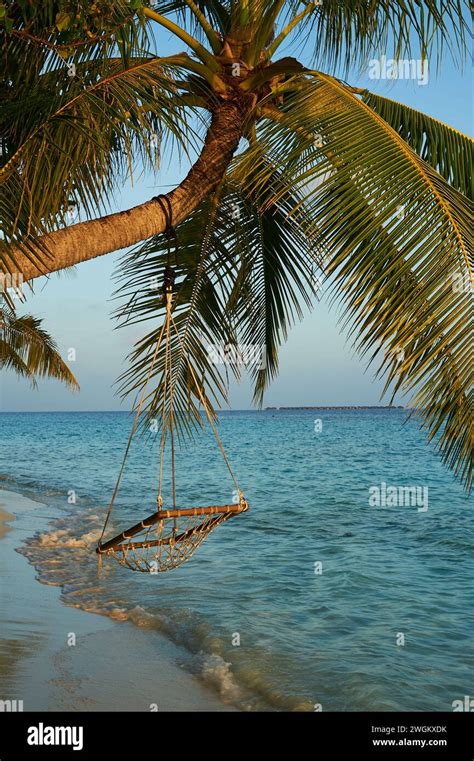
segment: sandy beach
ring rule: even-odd
[[[233,710],[221,702],[217,695],[180,667],[183,651],[157,632],[152,637],[129,622],[120,622],[69,607],[60,602],[60,588],[41,584],[35,578],[34,568],[16,550],[23,540],[38,530],[44,530],[49,522],[48,507],[13,492],[0,490],[0,606],[2,610],[0,629],[0,700],[21,700],[25,711],[43,710],[71,711],[80,710],[103,711],[200,711]]]
[[[15,515],[11,514],[0,508],[0,540],[5,536],[7,532],[11,530],[11,525],[10,527],[9,522],[15,520]]]

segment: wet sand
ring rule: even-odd
[[[15,493],[0,490],[0,700],[22,700],[24,710],[67,711],[83,710],[100,711],[211,711],[234,710],[220,702],[217,695],[180,667],[185,653],[158,632],[142,631],[129,622],[120,622],[65,606],[61,601],[59,588],[41,584],[35,578],[34,568],[16,550],[26,538],[48,526],[48,507]]]
[[[0,501],[0,540],[5,536],[7,532],[11,530],[11,525],[10,527],[9,522],[15,520],[15,515],[7,512],[3,509],[4,505]]]

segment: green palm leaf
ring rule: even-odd
[[[18,104],[10,97],[1,112],[0,131],[6,148],[0,173],[0,222],[7,242],[16,241],[27,250],[30,237],[68,223],[68,208],[80,209],[88,216],[102,209],[119,183],[123,182],[137,164],[142,167],[155,167],[161,141],[170,135],[186,150],[193,131],[188,125],[189,114],[184,115],[185,101],[181,101],[179,93],[170,75],[170,69],[177,70],[166,60],[136,59],[125,70],[120,60],[113,60],[105,67],[86,64],[77,70],[77,81],[69,83],[65,70],[59,82],[57,72],[46,74],[25,93]],[[56,85],[56,95],[50,94],[53,81]]]
[[[383,119],[336,80],[317,73],[302,89],[287,98],[275,121],[260,128],[259,140],[276,165],[286,166],[286,184],[298,188],[311,215],[314,227],[330,252],[326,266],[347,306],[347,314],[359,336],[358,347],[364,353],[370,350],[372,359],[382,357],[382,372],[388,372],[388,380],[411,395],[410,403],[420,414],[430,436],[436,436],[444,458],[470,486],[473,458],[472,433],[474,426],[472,400],[474,327],[473,262],[470,233],[471,213],[468,200],[425,163]],[[260,159],[260,150],[255,149],[241,158],[238,172],[241,183],[252,174],[258,187],[263,187],[269,176],[269,169]],[[394,357],[404,356],[403,362],[397,363],[395,376]]]
[[[226,240],[230,235],[227,218],[217,198],[213,201],[208,200],[192,215],[177,227],[176,233],[179,244],[176,254],[169,255],[169,242],[166,235],[157,236],[143,246],[126,255],[121,264],[118,277],[125,282],[116,293],[123,302],[117,311],[121,324],[134,324],[159,319],[159,324],[139,341],[130,357],[130,367],[119,379],[119,392],[123,395],[135,394],[140,397],[147,380],[149,384],[142,408],[148,422],[151,418],[168,429],[171,421],[170,400],[164,393],[166,379],[165,366],[165,342],[161,344],[154,367],[148,379],[152,360],[164,320],[162,291],[165,269],[170,261],[175,271],[176,279],[173,317],[175,326],[170,335],[170,350],[173,393],[174,421],[179,438],[191,435],[193,430],[202,423],[201,408],[203,401],[211,412],[227,398],[227,368],[213,360],[216,352],[233,340],[233,329],[225,308],[230,294],[225,276],[234,265],[228,259]]]
[[[269,173],[266,185],[262,189],[255,185],[257,178],[249,175],[244,183],[238,184],[235,178],[233,203],[245,233],[239,236],[233,258],[240,261],[240,270],[236,279],[228,307],[235,321],[239,341],[256,360],[248,367],[255,382],[254,401],[262,405],[265,390],[278,372],[278,348],[286,341],[289,329],[297,319],[302,319],[304,307],[311,308],[319,280],[317,273],[321,266],[322,256],[316,236],[312,232],[311,219],[305,210],[301,198],[295,189],[285,184],[284,173],[262,156],[262,161],[268,165]],[[299,214],[291,214],[297,206]]]
[[[464,56],[468,31],[467,19],[468,5],[461,0],[345,0],[325,0],[315,5],[298,28],[298,34],[314,41],[314,51],[316,60],[332,67],[343,65],[347,70],[351,65],[366,64],[370,55],[379,55],[381,51],[390,51],[394,58],[420,56],[427,59],[435,50],[439,61],[445,45],[451,52],[453,57]],[[311,3],[294,1],[288,4],[295,13]]]
[[[454,187],[472,200],[472,168],[474,156],[473,147],[473,141],[465,135],[451,127],[425,114],[405,105],[367,91],[362,92],[362,100],[377,113],[401,136],[420,157],[435,169]]]
[[[38,377],[45,377],[58,380],[64,383],[73,391],[80,390],[76,379],[58,352],[55,342],[41,326],[43,321],[30,315],[17,316],[7,308],[3,308],[0,313],[0,368],[11,369],[21,376],[28,378],[35,387]]]
[[[171,358],[177,422],[187,435],[201,419],[199,408],[202,401],[198,387],[202,383],[206,404],[211,410],[226,401],[229,371],[239,378],[243,365],[255,380],[255,399],[261,403],[266,388],[278,369],[278,350],[294,320],[302,317],[302,305],[310,307],[315,288],[318,257],[315,242],[306,236],[311,222],[301,211],[297,219],[288,220],[287,213],[300,199],[287,187],[284,197],[274,204],[273,199],[283,189],[280,173],[274,168],[266,192],[265,203],[258,202],[251,181],[244,186],[237,184],[231,171],[214,203],[205,203],[189,218],[177,227],[177,251],[171,257],[177,280],[174,317],[178,335],[171,336]],[[126,256],[120,267],[119,278],[125,282],[117,294],[124,302],[118,311],[123,323],[132,324],[155,318],[162,305],[160,288],[169,256],[167,236],[158,236],[143,247]],[[130,357],[131,365],[121,379],[121,392],[139,394],[145,384],[162,321],[160,325],[141,340]],[[164,386],[164,346],[158,356],[145,406],[149,417],[158,417]]]
[[[211,0],[204,2],[201,0],[196,0],[191,4],[196,6],[199,10],[211,24],[212,28],[224,36],[230,29],[232,5],[231,1],[223,2],[216,0]],[[164,2],[154,2],[151,4],[154,9],[162,15],[167,16],[176,14],[178,19],[186,28],[190,28],[193,34],[198,34],[201,40],[206,40],[202,28],[190,8],[190,3],[185,0],[164,0]]]
[[[146,25],[137,10],[129,0],[117,0],[113,3],[100,2],[91,3],[77,0],[73,13],[70,3],[64,0],[42,0],[42,3],[18,2],[3,3],[6,12],[0,23],[0,47],[2,51],[2,64],[7,75],[5,79],[15,83],[19,81],[33,81],[42,73],[62,67],[65,61],[76,64],[87,61],[107,61],[113,51],[121,57],[126,66],[131,56],[147,50],[152,42],[152,38]]]

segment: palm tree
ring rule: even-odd
[[[161,315],[162,294],[149,283],[160,282],[171,253],[176,263],[175,319],[179,332],[171,348],[176,404],[184,433],[200,421],[198,385],[202,383],[207,401],[216,405],[226,396],[227,370],[212,361],[208,346],[242,343],[266,347],[266,362],[253,368],[257,403],[278,369],[278,349],[293,321],[313,299],[321,277],[330,279],[335,297],[342,299],[357,349],[371,361],[378,360],[389,393],[405,392],[430,440],[434,438],[446,463],[471,487],[474,452],[473,346],[474,342],[473,256],[470,241],[470,172],[472,140],[425,114],[352,85],[334,74],[340,62],[348,69],[382,53],[402,58],[441,56],[445,49],[456,59],[466,56],[466,4],[460,0],[328,0],[317,2],[270,0],[181,0],[157,2],[48,2],[38,4],[0,3],[2,60],[5,70],[0,128],[2,152],[0,216],[4,233],[1,260],[4,272],[22,272],[25,281],[119,249],[139,245],[125,256],[121,268],[122,321],[143,322]],[[108,200],[138,162],[147,169],[156,165],[161,143],[169,139],[173,151],[198,156],[184,180],[172,192],[120,213],[106,214]],[[130,369],[122,378],[123,393],[140,390],[148,374],[159,327],[153,327],[134,350]],[[304,67],[295,57],[278,57],[281,45],[303,38],[314,41],[314,68]],[[151,373],[156,384],[146,398],[146,408],[153,417],[163,404],[162,355]],[[155,55],[154,34],[172,32],[178,46],[175,56]],[[88,220],[67,226],[67,210],[74,203]]]

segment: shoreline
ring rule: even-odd
[[[47,531],[50,518],[48,506],[16,492],[0,489],[0,558],[2,625],[0,637],[0,700],[22,700],[24,711],[180,711],[232,711],[237,709],[222,702],[217,694],[180,666],[186,653],[160,633],[138,628],[128,621],[120,621],[65,605],[60,599],[61,587],[46,585],[37,580],[34,568],[17,549],[27,537],[38,531]]]

